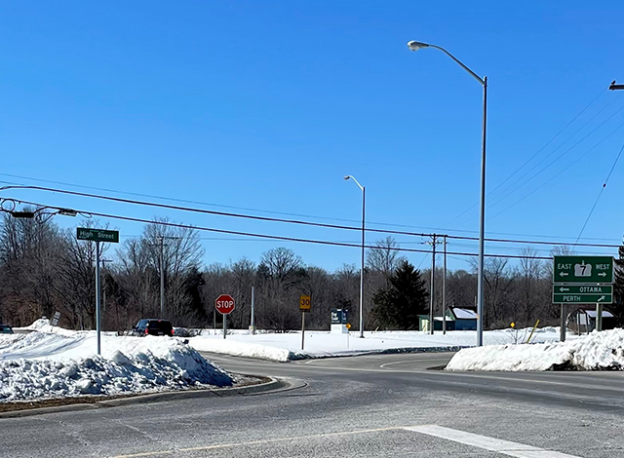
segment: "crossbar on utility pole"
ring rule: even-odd
[[[609,87],[610,90],[624,90],[624,84],[616,84],[616,81],[614,80]]]

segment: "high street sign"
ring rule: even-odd
[[[77,239],[82,240],[98,242],[119,243],[119,232],[117,231],[99,229],[87,228],[77,228]]]
[[[581,294],[613,294],[613,285],[593,285],[589,286],[567,285],[555,285],[553,289],[555,295],[556,294],[576,295]]]
[[[613,294],[559,294],[555,293],[553,296],[553,303],[570,304],[609,304],[613,303]]]
[[[609,284],[613,283],[613,258],[608,256],[554,256],[553,282],[557,284],[561,283],[592,284]]]

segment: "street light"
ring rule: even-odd
[[[365,187],[360,184],[355,177],[348,175],[343,178],[346,180],[352,179],[361,190],[362,192],[362,233],[361,256],[360,290],[360,307],[359,322],[360,338],[364,338],[364,313],[363,309],[364,289],[364,275],[365,253],[365,198],[366,194]]]
[[[487,93],[488,81],[486,76],[482,78],[475,73],[444,48],[431,44],[415,41],[411,41],[406,44],[410,50],[415,51],[426,48],[434,48],[440,50],[448,56],[480,83],[483,88],[483,107],[482,130],[481,180],[480,193],[480,218],[479,241],[478,268],[478,293],[477,312],[478,316],[477,331],[477,346],[483,346],[483,323],[484,259],[485,216],[485,189],[486,167],[486,136],[487,114]]]

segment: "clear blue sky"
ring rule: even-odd
[[[564,2],[266,1],[94,2],[5,1],[0,6],[0,147],[3,153],[0,180],[30,184],[43,183],[12,175],[204,202],[203,208],[237,207],[254,214],[293,213],[328,222],[360,219],[360,191],[341,177],[351,174],[367,187],[368,221],[406,225],[429,233],[428,227],[477,232],[477,208],[456,218],[478,202],[481,113],[481,87],[441,52],[431,49],[410,53],[404,43],[416,39],[444,46],[479,74],[490,77],[488,187],[492,191],[536,153],[591,102],[591,106],[513,178],[488,196],[487,232],[550,236],[569,241],[577,236],[624,141],[624,128],[608,136],[624,123],[624,94],[604,90],[614,78],[624,82],[624,5],[614,2]],[[138,217],[169,216],[172,220],[209,227],[358,243],[358,233],[314,229],[150,209],[32,191],[5,191],[5,195],[50,204]],[[617,166],[582,237],[619,242],[624,231],[624,159]],[[284,244],[203,233],[207,264],[246,256],[255,261],[268,248]],[[344,263],[358,263],[359,250],[288,243],[306,262],[334,269]],[[140,234],[141,225],[111,221],[125,237]],[[488,252],[518,253],[521,247],[489,244]],[[398,237],[403,247],[424,248],[421,238]],[[449,250],[476,252],[475,243],[453,242]],[[509,196],[503,191],[517,179],[522,187]],[[419,266],[424,255],[408,254],[409,259]],[[466,267],[467,263],[452,257],[451,267]],[[560,159],[533,179],[529,178],[561,155]],[[57,217],[58,224],[74,224],[73,220]]]

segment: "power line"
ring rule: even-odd
[[[592,207],[587,217],[577,238],[577,243],[584,231],[597,205],[606,187],[610,177],[617,164],[624,149],[624,144],[623,144],[617,155],[613,164],[611,167],[609,172]]]
[[[267,234],[263,234],[212,228],[205,227],[186,224],[150,220],[142,218],[118,215],[81,210],[76,210],[77,212],[105,218],[108,218],[147,224],[156,224],[171,227],[226,234],[275,240],[296,242],[332,246],[337,246],[355,248],[361,248],[362,244],[335,242],[324,240],[290,237]],[[485,257],[491,257],[513,259],[537,259],[550,260],[552,257],[538,256],[530,256],[503,254],[486,254]],[[419,253],[432,253],[432,251],[419,249],[397,248],[397,251]],[[61,209],[58,207],[38,203],[14,199],[17,201],[24,204],[36,206],[43,206],[55,209]],[[458,252],[451,251],[446,254],[461,256],[476,257],[478,253]],[[379,247],[374,245],[364,245],[365,248],[372,249],[379,249]]]
[[[362,231],[361,227],[338,225],[307,221],[286,219],[244,214],[192,208],[149,202],[139,201],[107,196],[98,195],[66,190],[36,186],[8,186],[0,189],[12,189],[21,188],[54,192],[91,198],[114,201],[122,203],[169,209],[213,215],[282,223],[294,224],[333,229],[357,231]],[[574,246],[575,244],[563,242],[551,242],[528,240],[495,239],[487,238],[486,241],[491,242],[532,244],[551,245],[567,245]],[[366,228],[365,232],[422,237],[430,237],[432,234],[410,232],[370,228]],[[577,243],[576,246],[598,247],[609,248],[619,247],[619,245],[595,244],[586,243],[580,244]],[[477,237],[447,235],[448,239],[469,240],[478,241]]]
[[[547,147],[564,131],[590,107],[601,96],[606,92],[608,88],[605,88],[587,105],[570,121],[545,144],[525,162],[522,165],[509,175],[499,184],[495,188],[488,192],[488,196],[490,196],[503,186],[508,181],[527,165]],[[592,120],[609,106],[614,99],[611,99],[611,101],[586,123],[584,124],[558,146],[551,154],[564,144],[586,126]],[[478,205],[476,203],[454,218],[449,223],[455,221],[474,208]]]

